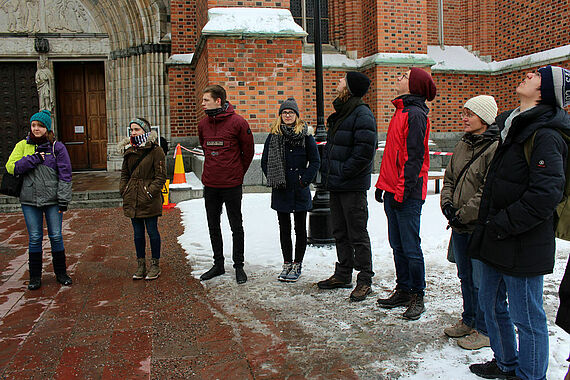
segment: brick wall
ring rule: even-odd
[[[197,31],[198,24],[196,2],[192,1],[192,2],[177,0],[171,0],[171,33],[172,37],[171,54],[178,54],[191,53],[195,48],[197,41]]]
[[[199,103],[197,103],[195,93],[196,81],[194,77],[194,71],[187,66],[172,66],[168,68],[170,103],[170,113],[171,135],[174,139],[188,136],[197,136],[197,131],[196,114],[199,109]]]
[[[385,1],[379,2],[377,16],[380,21],[378,24],[377,35],[380,52],[391,53],[426,53],[427,49],[427,0],[411,0],[406,2],[396,1]],[[387,23],[381,20],[389,20]],[[362,38],[369,38],[367,35]]]

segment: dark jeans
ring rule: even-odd
[[[481,268],[482,262],[478,260],[470,258],[467,254],[467,250],[471,236],[471,233],[464,233],[452,232],[452,238],[453,250],[457,268],[457,273],[460,280],[463,302],[463,308],[462,319],[465,324],[476,329],[485,335],[488,335],[485,323],[484,314],[478,301],[478,296],[481,273]]]
[[[151,249],[152,258],[156,259],[160,259],[161,240],[157,225],[158,215],[153,217],[145,218],[131,218],[134,234],[134,241],[137,258],[144,258],[146,249],[145,226],[149,237]]]
[[[307,241],[307,237],[306,220],[307,212],[294,212],[294,221],[296,241],[295,244],[295,263],[302,263],[306,249]],[[284,262],[292,262],[292,249],[291,226],[291,219],[290,215],[291,213],[277,212],[280,230],[280,238],[281,246]]]
[[[211,243],[214,256],[214,265],[223,266],[224,264],[223,243],[221,229],[221,220],[222,206],[225,202],[226,211],[232,232],[233,244],[233,256],[234,268],[243,267],[244,263],[244,233],[241,210],[242,190],[242,185],[231,188],[214,188],[205,186],[203,191]]]
[[[23,204],[21,205],[27,227],[29,238],[29,252],[34,253],[42,252],[43,230],[43,220],[45,214],[45,218],[48,230],[48,235],[50,240],[52,252],[59,252],[64,251],[64,248],[62,234],[62,213],[59,213],[59,209],[58,205],[54,205],[41,207],[37,207],[29,205]]]
[[[393,250],[396,274],[396,280],[397,288],[411,293],[418,293],[423,295],[425,287],[425,268],[423,254],[420,244],[420,219],[422,206],[425,201],[416,199],[406,199],[403,203],[401,209],[396,209],[392,208],[391,204],[394,194],[386,193],[384,199],[384,207],[388,223],[388,227],[389,243]]]
[[[366,191],[335,192],[331,190],[330,195],[330,204],[333,234],[335,240],[338,260],[335,270],[335,276],[343,281],[348,282],[352,280],[352,273],[353,269],[359,271],[357,278],[357,284],[362,284],[371,285],[373,276],[371,246],[367,229],[368,213],[368,208]]]

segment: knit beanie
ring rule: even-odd
[[[37,113],[34,114],[30,119],[30,125],[32,121],[38,121],[43,124],[43,126],[47,128],[48,132],[52,130],[52,125],[51,112],[48,110],[42,110]]]
[[[411,94],[420,95],[425,97],[428,101],[432,101],[435,98],[437,91],[435,84],[430,74],[423,70],[415,67],[410,68],[409,85],[409,89]]]
[[[145,120],[141,118],[134,118],[130,121],[129,125],[130,127],[130,124],[134,123],[138,125],[147,133],[151,131],[151,127],[148,121]]]
[[[347,87],[350,93],[354,96],[359,97],[363,97],[367,92],[369,88],[370,84],[370,79],[364,74],[359,72],[351,71],[346,73],[346,81]]]
[[[493,124],[497,115],[498,109],[496,102],[493,96],[485,95],[480,95],[470,99],[465,103],[464,107],[470,110],[484,121],[488,125]]]
[[[281,115],[284,110],[287,109],[293,110],[296,114],[298,118],[299,116],[299,111],[298,106],[294,98],[288,98],[288,99],[284,101],[281,105],[279,109],[279,115]]]
[[[563,108],[570,104],[570,70],[555,66],[548,66],[537,69],[541,76],[541,103],[553,105]]]

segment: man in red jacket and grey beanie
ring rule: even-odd
[[[200,143],[204,151],[205,159],[202,177],[204,199],[211,242],[214,255],[214,264],[212,268],[200,276],[200,280],[207,280],[225,273],[222,235],[220,225],[221,221],[222,205],[225,203],[233,239],[233,258],[237,284],[247,282],[247,276],[243,270],[244,262],[244,234],[241,207],[243,178],[251,163],[254,155],[254,142],[252,133],[246,120],[235,112],[233,107],[226,99],[226,92],[224,88],[218,85],[209,85],[203,91],[202,106],[207,116],[201,120],[198,126]]]
[[[397,98],[392,101],[396,109],[389,125],[384,153],[382,158],[380,173],[376,186],[376,201],[383,203],[388,222],[389,241],[393,251],[396,274],[396,287],[391,296],[385,299],[378,299],[378,305],[384,308],[407,307],[402,317],[412,320],[419,319],[424,310],[425,268],[419,233],[421,209],[426,197],[429,165],[429,153],[428,146],[430,123],[428,116],[429,109],[424,102],[434,100],[436,93],[436,87],[430,74],[420,68],[412,68],[400,76],[396,84]]]

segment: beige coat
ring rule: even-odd
[[[131,218],[144,218],[162,215],[162,189],[166,180],[165,156],[163,150],[157,143],[157,134],[153,130],[145,144],[137,148],[130,145],[129,139],[126,139],[119,143],[119,149],[124,150],[124,158],[121,173],[121,177],[119,189],[123,200],[123,208],[125,216]],[[146,156],[129,176],[129,172],[141,156],[145,150],[151,150]]]
[[[457,213],[459,220],[462,224],[467,225],[465,229],[457,230],[457,232],[472,232],[478,219],[479,208],[484,184],[488,169],[498,144],[498,126],[492,125],[482,135],[474,135],[469,133],[465,134],[457,144],[450,162],[445,171],[443,187],[441,191],[441,207],[449,203],[458,210]],[[461,178],[457,178],[463,168],[476,154],[487,146],[492,141],[494,141],[469,167],[464,173]]]

